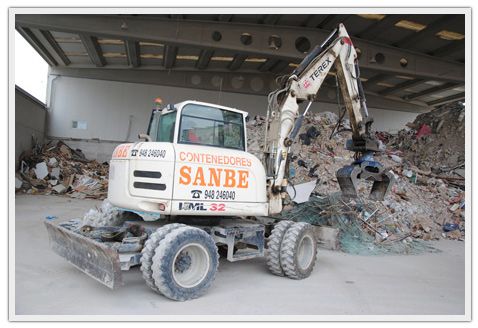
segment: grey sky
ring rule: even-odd
[[[43,59],[17,31],[15,31],[15,84],[28,92],[42,102],[46,103],[46,93],[48,69],[48,64]]]

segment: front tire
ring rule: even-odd
[[[280,257],[281,261],[281,266],[286,276],[292,279],[303,279],[309,277],[312,272],[316,262],[317,252],[317,241],[315,237],[312,225],[304,222],[300,222],[292,225],[286,232],[282,241]]]
[[[183,301],[196,298],[204,294],[211,285],[215,278],[219,262],[219,256],[217,248],[214,241],[210,235],[201,229],[192,227],[185,226],[176,229],[169,233],[158,246],[155,251],[152,262],[152,276],[158,291],[168,298],[179,301]]]
[[[294,223],[293,221],[284,220],[276,224],[268,240],[266,258],[267,266],[270,272],[275,275],[279,276],[283,276],[285,275],[281,265],[280,252],[281,254],[281,245],[284,237],[287,231]]]

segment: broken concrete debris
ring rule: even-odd
[[[50,175],[55,178],[58,179],[60,179],[60,168],[58,167],[53,167],[51,170]]]
[[[49,159],[48,164],[51,167],[56,167],[58,163],[57,159],[54,157],[53,157]]]
[[[39,162],[41,163],[37,163],[35,168],[34,171],[37,178],[38,179],[44,179],[48,174],[48,168],[46,163],[44,162]]]
[[[360,228],[372,237],[375,244],[375,235],[380,240],[398,240],[409,245],[416,245],[406,238],[428,240],[444,238],[464,240],[464,197],[465,193],[464,164],[465,145],[464,130],[464,108],[461,104],[444,105],[428,113],[419,115],[414,122],[410,123],[396,134],[384,132],[375,132],[376,137],[384,143],[386,150],[374,157],[385,166],[392,169],[396,182],[386,199],[380,203],[363,199],[361,203],[379,210],[373,215],[370,222],[363,217],[370,227],[359,219],[353,219],[360,223]],[[331,133],[338,123],[338,131],[350,128],[347,121],[340,122],[337,115],[330,112],[324,113],[309,113],[304,120],[304,124],[299,132],[299,137],[291,147],[290,164],[290,183],[296,185],[318,179],[316,186],[308,203],[298,204],[291,198],[286,200],[286,209],[293,209],[314,206],[314,197],[327,197],[339,188],[335,175],[336,170],[353,162],[353,154],[344,147],[346,140],[350,137],[350,133]],[[264,139],[264,128],[265,118],[256,116],[254,120],[248,122],[248,150],[260,158]],[[444,224],[456,222],[460,227],[452,233],[443,231]],[[313,127],[319,132],[308,145],[305,135]],[[367,196],[370,185],[361,181],[358,190]],[[322,208],[314,210],[314,215],[321,215]],[[288,219],[290,214],[284,213],[283,218]],[[296,219],[305,219],[301,213]],[[431,127],[429,132],[425,125]],[[455,139],[449,141],[450,136]]]
[[[108,163],[99,163],[94,160],[87,160],[81,150],[70,148],[68,145],[61,141],[54,140],[44,145],[36,145],[32,150],[22,153],[19,160],[21,164],[16,176],[16,191],[31,194],[64,194],[70,197],[77,198],[86,198],[103,199],[107,196],[108,176]]]
[[[54,190],[57,194],[61,194],[65,192],[67,188],[67,186],[66,188],[63,184],[59,184],[57,185],[53,187],[52,186],[52,190]]]
[[[16,190],[21,188],[23,184],[23,182],[20,178],[16,176],[15,179],[15,188]]]

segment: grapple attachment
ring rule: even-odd
[[[343,167],[336,172],[336,176],[343,196],[347,198],[357,198],[357,183],[359,179],[368,180],[373,182],[369,198],[373,200],[383,200],[393,184],[395,179],[393,175],[389,170],[385,170],[381,164],[375,161],[363,160]]]

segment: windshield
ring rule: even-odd
[[[153,141],[162,142],[173,142],[174,138],[174,130],[177,112],[174,111],[161,115],[161,112],[153,112],[153,116],[152,118],[150,127],[149,134]]]
[[[241,113],[221,109],[202,105],[192,104],[188,104],[183,109],[181,115],[181,120],[179,136],[179,142],[182,143],[196,144],[245,150],[243,117]]]

